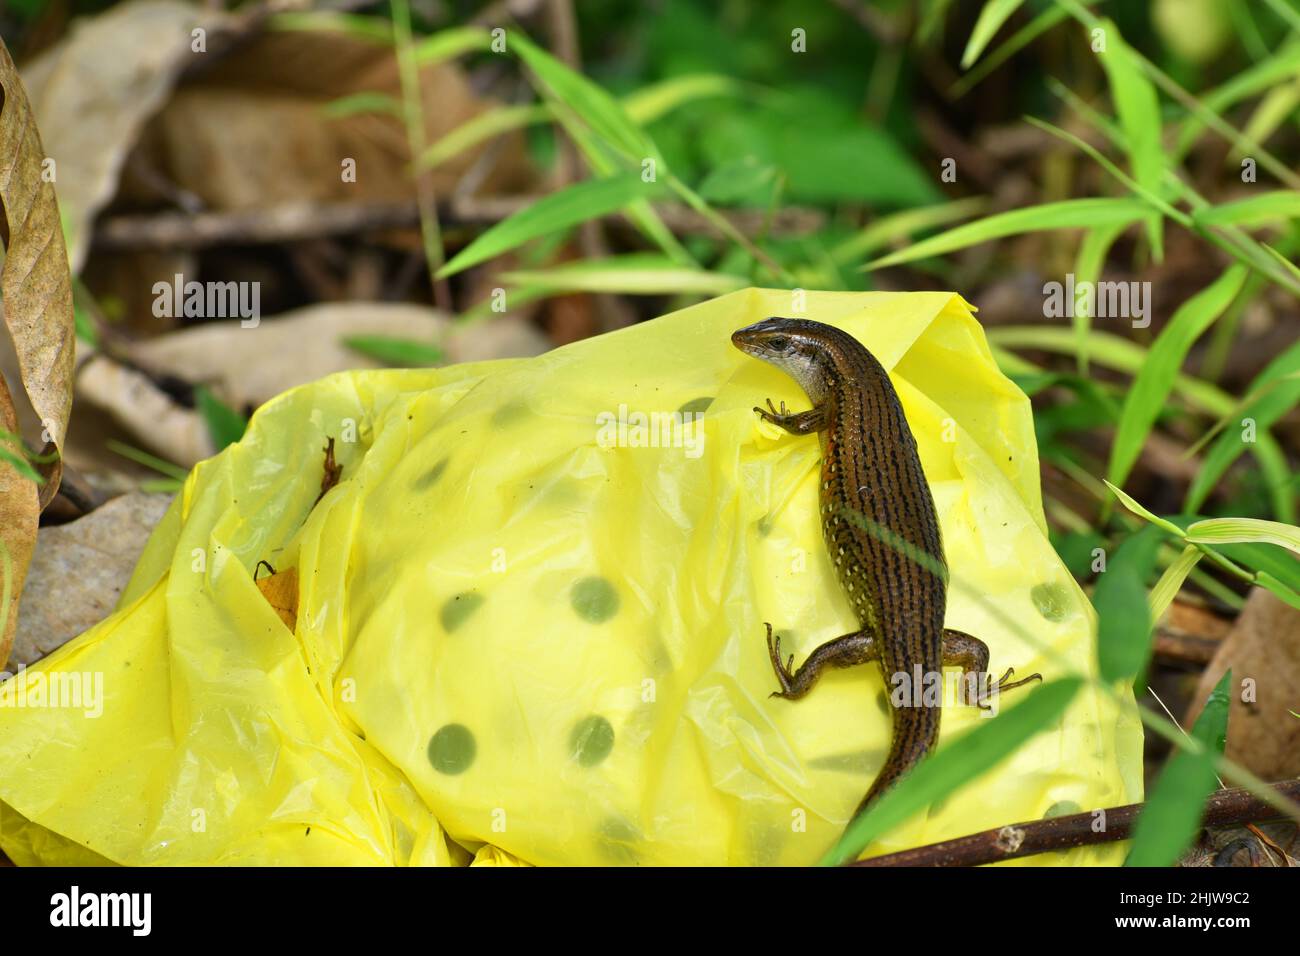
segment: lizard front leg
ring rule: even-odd
[[[792,700],[802,697],[813,687],[826,667],[844,668],[880,659],[880,652],[874,638],[868,633],[861,631],[848,634],[824,643],[815,649],[797,670],[793,669],[793,655],[783,664],[779,636],[775,635],[770,624],[766,624],[769,656],[782,688],[770,695]]]
[[[945,629],[943,635],[943,666],[960,666],[962,670],[962,702],[967,703],[975,702],[984,710],[990,709],[985,700],[988,695],[1015,688],[1036,680],[1041,681],[1041,675],[1036,673],[1017,681],[1007,682],[1014,673],[1014,668],[1009,668],[1004,675],[983,693],[978,687],[988,670],[989,650],[985,643],[969,634],[951,629]]]
[[[768,410],[756,406],[753,410],[765,420],[793,434],[801,435],[824,431],[829,425],[824,406],[817,406],[803,413],[792,413],[787,411],[784,401],[780,402],[780,411],[773,404],[771,399],[767,399]]]

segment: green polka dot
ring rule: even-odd
[[[510,401],[498,407],[493,413],[490,420],[493,426],[501,427],[511,424],[524,418],[529,414],[529,408],[526,403],[519,401]]]
[[[1042,617],[1051,622],[1058,622],[1064,619],[1069,609],[1069,596],[1064,586],[1059,583],[1052,582],[1035,585],[1031,590],[1030,596],[1036,608]]]
[[[415,481],[413,486],[415,490],[424,490],[436,483],[446,469],[449,459],[443,459]]]
[[[714,400],[713,396],[703,396],[688,401],[679,408],[678,413],[684,415],[688,414],[703,413],[709,408]]]
[[[585,767],[596,766],[607,758],[613,747],[615,738],[614,729],[607,719],[599,715],[590,715],[579,722],[574,728],[570,736],[570,753],[579,764]]]
[[[757,529],[760,535],[764,537],[768,536],[771,532],[773,528],[775,520],[775,515],[769,514],[761,518],[757,523]]]
[[[638,829],[632,823],[622,818],[612,817],[604,820],[599,829],[597,844],[600,853],[612,862],[623,865],[635,865],[638,861],[634,844],[640,842],[642,837]]]
[[[891,714],[892,709],[890,705],[889,700],[884,691],[879,691],[876,696],[876,703],[881,712],[887,715]]]
[[[441,610],[440,616],[443,629],[446,633],[451,633],[463,624],[484,602],[485,598],[477,592],[469,591],[456,595],[445,602]]]
[[[1056,817],[1072,815],[1080,813],[1082,809],[1077,802],[1069,800],[1055,802],[1043,815],[1043,819],[1048,819]]]
[[[458,775],[470,767],[476,757],[476,743],[472,733],[465,725],[452,723],[444,726],[431,737],[427,750],[428,759],[435,770],[446,775]]]
[[[611,618],[617,613],[619,605],[618,593],[609,581],[600,576],[590,576],[578,581],[573,587],[571,593],[571,603],[574,610],[580,617],[593,623],[601,623]]]

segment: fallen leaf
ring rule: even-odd
[[[85,260],[95,216],[117,191],[121,169],[148,119],[164,105],[182,69],[201,55],[191,51],[191,31],[201,23],[209,30],[222,21],[221,14],[172,0],[143,0],[115,6],[99,15],[76,20],[65,38],[24,67],[23,74],[33,111],[39,120],[48,155],[56,161],[58,189],[73,271],[79,273]]]
[[[1300,722],[1288,713],[1300,700],[1300,610],[1291,607],[1263,588],[1254,588],[1236,622],[1203,674],[1184,724],[1190,726],[1216,682],[1231,667],[1236,685],[1231,691],[1226,756],[1268,781],[1281,780],[1300,776]]]
[[[21,475],[8,462],[0,461],[0,616],[0,669],[5,666],[17,629],[19,602],[36,539],[40,508],[36,486],[30,479]],[[12,400],[4,380],[0,377],[0,427],[15,434],[18,426]]]
[[[102,620],[113,610],[153,529],[168,508],[172,496],[134,492],[112,499],[83,517],[67,524],[40,528],[28,576],[27,590],[19,612],[17,633],[11,657],[11,666],[29,666]]]
[[[275,572],[268,576],[258,578],[256,582],[258,589],[289,630],[294,631],[296,627],[298,600],[298,575],[296,569],[290,568],[280,572]]]
[[[22,83],[5,44],[0,40],[0,170],[0,206],[3,212],[0,235],[7,251],[0,274],[0,294],[4,301],[4,315],[18,359],[24,390],[42,425],[46,448],[62,449],[71,408],[74,359],[74,323],[70,272],[54,187],[45,174],[47,157]],[[45,480],[38,495],[43,508],[57,492],[61,463],[57,455],[41,468]],[[16,431],[16,421],[8,430]]]

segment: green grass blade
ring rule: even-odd
[[[1195,522],[1187,527],[1186,537],[1189,542],[1211,544],[1236,543],[1267,543],[1286,548],[1300,555],[1300,528],[1284,523],[1252,518],[1214,518]]]
[[[1109,481],[1102,479],[1105,485],[1129,511],[1153,525],[1157,526],[1178,538],[1185,538],[1185,531],[1176,524],[1153,513],[1121,489]]]
[[[1003,348],[1018,348],[1039,349],[1060,354],[1075,355],[1078,350],[1074,332],[1070,329],[1039,326],[1006,326],[987,329],[989,342]],[[1113,334],[1093,329],[1089,334],[1090,356],[1097,364],[1133,375],[1137,374],[1147,360],[1148,352],[1143,346]],[[1227,414],[1235,406],[1235,399],[1212,384],[1188,375],[1179,374],[1175,379],[1174,391],[1196,408],[1216,416]]]
[[[1108,20],[1104,23],[1108,40],[1106,51],[1098,56],[1108,79],[1112,97],[1123,133],[1133,178],[1142,188],[1158,194],[1166,167],[1166,160],[1160,138],[1162,128],[1159,101],[1155,88],[1143,72],[1114,23]],[[1148,232],[1153,250],[1161,249],[1160,221],[1148,219]]]
[[[868,263],[862,270],[867,271],[944,254],[970,246],[1009,236],[1041,231],[1130,224],[1151,215],[1151,207],[1141,200],[1128,198],[1088,198],[1065,200],[999,213],[925,239],[905,249]]]
[[[550,113],[545,106],[533,104],[514,106],[502,106],[485,111],[461,124],[430,145],[418,159],[417,168],[423,170],[432,169],[462,153],[502,134],[550,119]]]
[[[206,425],[215,447],[219,451],[229,445],[237,442],[242,438],[248,423],[244,416],[223,402],[205,386],[198,386],[195,391],[196,406]]]
[[[358,115],[374,114],[385,115],[401,118],[404,114],[402,105],[398,98],[388,94],[375,92],[363,92],[341,97],[326,104],[321,108],[322,114],[331,119],[341,119]]]
[[[1157,554],[1163,537],[1162,529],[1148,525],[1126,538],[1108,562],[1106,571],[1100,575],[1092,597],[1098,616],[1098,660],[1101,679],[1109,682],[1130,681],[1141,671],[1149,655],[1153,622],[1145,584],[1155,567]]]
[[[358,335],[343,337],[342,342],[346,347],[376,360],[395,367],[424,367],[438,364],[445,360],[445,352],[437,345],[430,342],[383,335]]]
[[[1221,203],[1193,213],[1195,223],[1206,227],[1231,225],[1249,227],[1284,222],[1291,219],[1300,219],[1300,192],[1292,190],[1279,190],[1242,200]]]
[[[549,267],[543,270],[517,270],[504,273],[500,279],[513,285],[525,286],[548,293],[581,292],[644,295],[688,294],[719,295],[742,288],[750,283],[745,277],[712,271],[682,267],[673,260],[661,255],[636,253],[591,260],[582,260]]]
[[[545,197],[490,228],[463,249],[437,273],[437,278],[445,278],[513,249],[528,241],[623,209],[635,202],[644,200],[658,192],[655,183],[644,183],[638,173],[627,173],[607,178],[582,181]]]
[[[412,53],[415,63],[423,67],[458,57],[466,53],[490,50],[491,36],[487,29],[473,26],[464,26],[446,29],[433,34],[415,44]]]
[[[113,439],[109,439],[104,443],[107,448],[117,454],[177,481],[184,482],[188,476],[188,471],[173,463],[160,458],[142,450]]]
[[[1187,577],[1203,556],[1203,552],[1192,545],[1187,545],[1176,560],[1170,564],[1151,591],[1148,600],[1152,622],[1158,622],[1181,589]]]
[[[954,83],[949,92],[951,99],[956,100],[961,98],[1009,58],[1050,29],[1067,18],[1068,14],[1058,7],[1050,7],[1040,13],[1029,23],[1022,27],[1000,45],[975,68],[966,73],[958,82]]]
[[[1111,453],[1107,477],[1114,485],[1123,486],[1158,415],[1173,388],[1176,378],[1190,348],[1199,337],[1228,306],[1240,290],[1247,275],[1246,267],[1235,265],[1230,267],[1213,283],[1180,306],[1153,345],[1126,396]]]
[[[708,98],[739,96],[742,91],[742,85],[732,77],[718,74],[697,73],[678,76],[643,87],[623,97],[622,106],[627,116],[635,123],[643,126],[661,118],[687,103]]]
[[[855,261],[914,233],[944,225],[978,214],[987,206],[987,201],[980,196],[956,201],[907,209],[877,219],[853,236],[837,244],[831,251],[831,259],[839,265]]]
[[[1249,444],[1235,426],[1247,420],[1253,421],[1256,435],[1269,429],[1300,402],[1300,342],[1296,342],[1272,361],[1256,376],[1247,389],[1247,399],[1234,408],[1217,423],[1212,432],[1221,432],[1215,440],[1190,485],[1185,499],[1184,511],[1198,512],[1218,482],[1239,456],[1247,450]]]
[[[1092,229],[1085,233],[1078,252],[1075,266],[1076,288],[1084,282],[1096,283],[1101,277],[1110,248],[1127,227],[1127,224],[1113,224]],[[1085,377],[1088,373],[1089,358],[1088,354],[1089,332],[1092,318],[1085,302],[1074,302],[1073,317],[1073,326],[1078,344],[1076,357],[1079,374]]]
[[[1024,0],[987,0],[972,30],[961,60],[962,70],[968,69],[975,62],[1003,24],[1022,4]]]
[[[599,136],[629,159],[638,163],[647,158],[659,159],[658,151],[649,137],[629,116],[621,104],[602,88],[535,45],[520,33],[511,33],[509,43],[533,73],[555,97],[564,103]]]
[[[821,861],[821,865],[838,865],[854,860],[873,840],[992,769],[1024,743],[1059,720],[1083,683],[1079,677],[1069,676],[1035,687],[1023,700],[941,748],[916,767],[869,808],[851,822],[845,832]]]
[[[393,38],[391,22],[383,17],[350,13],[339,11],[320,10],[314,11],[283,12],[272,14],[267,20],[265,29],[277,31],[324,32],[338,32],[355,38],[382,44],[392,44]]]
[[[1165,867],[1173,865],[1195,838],[1203,813],[1205,799],[1216,786],[1216,775],[1212,755],[1222,755],[1226,739],[1232,671],[1228,670],[1210,695],[1193,728],[1191,736],[1201,744],[1202,753],[1179,750],[1171,757],[1148,798],[1134,829],[1132,844],[1125,866]]]

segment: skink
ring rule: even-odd
[[[795,435],[819,434],[822,447],[820,506],[824,538],[840,582],[856,614],[861,629],[818,646],[797,670],[782,660],[780,639],[767,624],[768,652],[781,689],[772,695],[794,700],[807,694],[827,667],[847,667],[877,660],[890,687],[902,680],[914,686],[918,676],[941,682],[941,667],[958,665],[962,670],[961,688],[970,688],[972,676],[982,688],[966,699],[983,703],[984,696],[1041,678],[1038,674],[1007,684],[1012,669],[990,687],[987,683],[988,647],[976,637],[944,627],[947,572],[934,504],[902,406],[884,368],[858,340],[836,328],[809,320],[770,318],[733,333],[732,341],[741,351],[775,365],[796,380],[813,404],[811,410],[792,414],[784,406],[754,409],[762,418]],[[942,706],[915,688],[911,694],[890,694],[895,709],[890,753],[856,811],[860,813],[918,763],[937,744]]]

